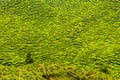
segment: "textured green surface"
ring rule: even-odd
[[[46,64],[50,64],[57,63],[62,64],[62,63],[70,65],[74,64],[75,65],[80,66],[80,68],[84,68],[87,69],[100,71],[114,77],[120,78],[120,1],[118,0],[0,0],[0,64],[2,65],[11,67],[12,66],[25,66],[27,62],[28,63],[31,62],[26,60],[31,60],[35,64],[39,64],[43,63]],[[30,52],[31,56],[27,58],[27,56]]]

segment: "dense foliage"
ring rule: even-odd
[[[30,65],[49,64],[53,64],[55,63],[61,65],[61,64],[70,65],[75,65],[80,68],[83,68],[88,70],[99,71],[112,77],[113,78],[120,78],[120,68],[119,70],[120,64],[120,0],[0,0],[0,61],[1,69],[0,73],[6,69],[10,69],[8,74],[15,72],[16,73],[10,75],[12,76],[18,74],[19,67],[25,67],[30,64]],[[29,70],[33,68],[27,67]],[[28,77],[24,74],[23,76]],[[38,73],[39,75],[39,70]],[[11,78],[13,77],[8,77]]]
[[[61,64],[63,65],[56,64],[52,64],[46,65],[42,64],[38,65],[33,64],[31,65],[27,65],[18,67],[10,66],[12,67],[4,66],[1,65],[0,70],[0,79],[5,80],[116,80],[116,79],[111,77],[104,73],[98,71],[85,69],[81,68],[81,69],[77,67],[74,65],[69,65]]]

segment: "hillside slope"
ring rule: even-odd
[[[51,64],[55,63],[71,65],[72,64],[79,66],[82,68],[100,71],[113,77],[115,77],[120,78],[120,69],[119,71],[120,63],[120,8],[120,1],[118,0],[109,1],[109,0],[103,1],[105,0],[97,0],[99,1],[93,0],[0,0],[0,64],[6,66],[23,66],[30,63],[39,64]],[[29,57],[32,62],[28,61],[29,62],[26,62],[27,56],[28,54],[32,55]]]

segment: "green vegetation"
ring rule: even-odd
[[[27,65],[18,67],[10,66],[12,67],[4,66],[3,66],[0,68],[1,72],[0,76],[3,80],[5,79],[10,80],[8,79],[14,80],[12,79],[23,80],[94,80],[92,79],[97,80],[116,80],[112,78],[106,74],[98,71],[92,70],[82,69],[82,68],[80,69],[75,66],[76,65],[70,65],[72,66],[61,64],[63,65],[56,64],[46,65],[42,64],[38,65],[33,64],[35,65]]]
[[[59,80],[115,80],[120,79],[120,0],[0,0],[0,79],[5,79],[30,80],[34,80],[38,79],[45,80],[49,78],[49,77],[54,80],[56,79]],[[77,69],[72,69],[74,65]],[[51,66],[56,63],[58,65]],[[40,69],[42,65],[42,70]]]

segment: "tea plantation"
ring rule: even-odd
[[[119,80],[120,78],[120,0],[0,0],[0,80]]]

